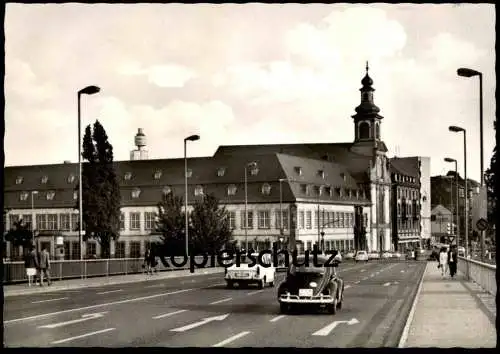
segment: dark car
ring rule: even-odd
[[[297,266],[291,265],[288,270],[286,278],[280,285],[278,289],[278,301],[280,304],[280,312],[286,313],[303,306],[311,305],[327,309],[329,313],[335,314],[338,308],[341,310],[344,290],[344,285],[342,280],[337,275],[335,269],[339,263],[339,259],[334,263],[335,267],[328,265],[329,256],[318,255],[317,260],[317,266],[314,265],[312,256],[310,256],[308,265]],[[306,256],[299,256],[294,264],[303,264]]]

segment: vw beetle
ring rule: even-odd
[[[304,255],[298,256],[295,265],[291,264],[287,271],[286,279],[278,286],[278,301],[280,305],[280,313],[288,313],[301,307],[310,306],[314,306],[318,308],[326,309],[329,313],[334,314],[342,307],[344,288],[343,280],[337,274],[336,269],[341,261],[341,256],[337,253],[332,264],[328,263],[331,256],[325,255],[318,255],[316,265],[313,262],[313,255],[309,256],[309,262],[305,264],[306,256]]]

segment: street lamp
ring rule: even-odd
[[[100,92],[100,88],[96,86],[92,85],[84,88],[78,91],[77,99],[78,113],[78,163],[79,185],[79,233],[80,253],[80,260],[83,260],[83,255],[82,248],[83,242],[82,237],[83,223],[83,219],[82,184],[82,164],[81,160],[82,156],[81,151],[82,146],[81,141],[81,95],[85,94],[88,95],[92,95]]]
[[[465,254],[466,258],[468,254],[468,204],[467,169],[467,154],[466,133],[466,129],[456,126],[450,126],[449,131],[457,133],[463,132],[464,142],[464,182],[464,192],[465,201],[464,205],[465,213],[465,223],[464,227],[465,241],[465,250],[466,250]]]
[[[35,220],[34,203],[34,195],[38,195],[39,192],[35,190],[31,191],[31,209],[32,215],[31,228],[33,235],[33,241],[35,241],[34,238],[34,226]]]
[[[283,216],[282,201],[283,203],[282,188],[282,183],[286,181],[290,181],[290,180],[286,178],[282,178],[277,181],[279,181],[279,185],[280,191],[279,190],[280,198],[280,236],[281,236],[280,240],[282,239],[284,235]]]
[[[448,157],[444,159],[445,162],[454,163],[455,165],[455,173],[456,193],[456,209],[455,213],[456,215],[457,235],[456,234],[457,239],[456,242],[457,246],[460,246],[459,242],[460,230],[459,226],[460,222],[459,217],[459,193],[458,174],[457,161],[456,159],[448,158]],[[450,199],[450,204],[452,204],[454,200]],[[453,219],[452,222],[453,224]]]
[[[471,77],[478,76],[479,78],[479,107],[480,129],[480,183],[482,188],[484,185],[484,176],[483,141],[483,80],[483,76],[481,72],[468,68],[459,68],[456,75],[469,78]],[[484,247],[485,249],[484,240],[484,231],[480,231],[481,237],[481,260],[484,260]],[[465,191],[466,195],[466,200],[468,192],[467,188]]]
[[[185,177],[185,250],[186,256],[189,256],[189,245],[188,247],[189,236],[188,225],[189,227],[188,216],[188,198],[187,165],[187,141],[196,141],[200,139],[200,135],[193,135],[186,137],[184,140],[184,157],[185,167],[184,171]]]
[[[245,211],[244,209],[245,215],[244,219],[245,223],[244,227],[245,229],[245,251],[248,252],[248,210],[247,212],[248,206],[248,201],[247,184],[248,184],[247,180],[248,168],[254,168],[258,165],[257,164],[254,160],[253,162],[250,162],[245,165],[244,173],[245,177],[244,176],[245,196]]]

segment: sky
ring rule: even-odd
[[[455,166],[442,161],[444,157],[456,158],[463,176],[463,135],[447,131],[449,125],[459,125],[467,130],[467,168],[469,178],[480,180],[479,79],[457,77],[456,70],[461,66],[483,72],[484,140],[484,166],[488,168],[495,141],[493,126],[495,111],[495,9],[493,4],[433,5],[411,4],[223,4],[18,4],[8,3],[5,17],[5,162],[6,166],[57,163],[78,159],[77,91],[89,85],[101,87],[99,94],[81,96],[82,127],[100,120],[114,148],[115,160],[129,160],[138,128],[144,128],[150,158],[183,158],[183,139],[192,134],[199,134],[201,139],[188,145],[188,156],[212,156],[219,145],[248,144],[353,142],[354,136],[353,116],[360,101],[360,90],[367,60],[375,89],[374,98],[382,116],[381,135],[389,150],[388,156],[427,156],[431,158],[431,175],[444,174]]]

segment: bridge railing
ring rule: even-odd
[[[145,272],[144,263],[144,258],[112,258],[108,259],[65,260],[51,260],[50,273],[52,279],[57,280],[106,276],[119,275],[136,274]],[[14,262],[4,262],[3,269],[4,276],[3,279],[3,284],[19,283],[28,281],[24,262],[20,261]],[[163,263],[159,260],[155,270],[161,272],[183,270],[189,269],[189,261],[181,267],[172,265],[171,258],[167,258],[170,267],[165,267]],[[175,263],[181,265],[185,257],[174,257]],[[203,256],[195,257],[196,263],[201,264],[203,260]],[[209,259],[205,267],[208,268],[212,265]],[[217,261],[214,266],[218,266]]]
[[[458,270],[464,274],[468,279],[473,281],[486,291],[492,295],[496,296],[497,289],[496,278],[496,265],[489,264],[477,261],[478,260],[468,259],[463,257],[459,257]]]

